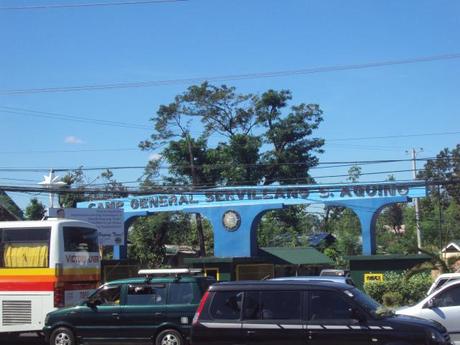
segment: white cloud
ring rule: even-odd
[[[68,144],[75,145],[79,144],[83,144],[84,142],[83,140],[77,137],[73,136],[67,136],[64,140],[65,143]]]
[[[160,160],[162,158],[161,154],[157,153],[153,153],[149,155],[149,160]]]

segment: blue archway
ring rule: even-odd
[[[386,206],[396,203],[408,202],[413,198],[427,196],[426,183],[417,181],[407,183],[389,182],[377,184],[306,185],[239,187],[212,189],[197,193],[156,194],[98,201],[91,201],[78,203],[77,208],[124,208],[125,226],[125,233],[131,221],[137,217],[159,212],[176,212],[199,213],[206,217],[212,224],[214,232],[214,255],[218,257],[250,257],[256,255],[257,247],[256,230],[261,217],[267,211],[281,208],[292,205],[311,204],[321,204],[333,206],[341,206],[352,209],[360,219],[364,255],[370,255],[375,254],[375,221],[381,209]],[[115,257],[119,252],[119,248],[114,248]]]

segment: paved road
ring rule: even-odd
[[[42,338],[35,336],[37,335],[31,334],[25,334],[18,337],[16,336],[9,336],[1,335],[0,338],[0,344],[5,345],[43,345],[45,344]]]

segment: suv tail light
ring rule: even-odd
[[[64,287],[60,287],[56,286],[54,288],[54,307],[59,308],[64,307],[65,305],[64,301],[65,297],[64,292]]]
[[[209,291],[206,291],[206,292],[203,296],[197,309],[192,322],[192,325],[194,325],[198,323],[198,320],[206,302],[209,295]]]

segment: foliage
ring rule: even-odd
[[[22,211],[14,202],[4,191],[0,190],[0,220],[19,220],[23,218],[23,213]]]
[[[419,273],[409,277],[404,273],[388,272],[385,273],[383,282],[372,281],[364,283],[364,288],[365,292],[378,302],[390,307],[414,304],[424,298],[428,290],[432,283],[432,279],[430,273]]]
[[[439,181],[443,183],[438,189],[435,185],[431,187],[431,192],[433,197],[441,199],[445,202],[453,198],[458,205],[460,202],[460,185],[459,181],[460,177],[460,144],[457,144],[455,148],[450,150],[446,148],[439,153],[434,160],[428,160],[423,170],[419,173],[419,177],[431,181]]]
[[[271,246],[287,247],[304,246],[309,246],[308,237],[320,228],[320,220],[318,216],[306,212],[305,206],[292,206],[282,211],[278,210],[268,211],[261,219],[257,233],[258,243],[260,247]]]
[[[148,139],[138,143],[142,150],[161,150],[161,158],[169,164],[169,176],[163,176],[163,184],[168,185],[182,185],[196,188],[212,186],[288,184],[313,183],[308,170],[319,163],[315,154],[322,153],[323,139],[311,137],[322,121],[322,111],[317,104],[302,104],[287,106],[292,98],[291,92],[287,90],[269,90],[260,95],[237,93],[235,88],[224,85],[215,86],[206,82],[199,85],[191,86],[184,92],[176,96],[171,103],[160,106],[152,119],[153,125],[153,132]],[[297,236],[305,235],[311,226],[302,207],[295,207],[288,210],[279,210],[263,218],[258,234],[262,245],[268,244],[274,238],[279,238],[281,244],[294,245],[297,241]],[[197,217],[197,227],[201,249],[205,246],[201,241],[204,237]],[[202,131],[193,136],[191,128],[198,128],[201,124]],[[149,170],[146,180],[150,181],[153,169]]]
[[[114,175],[112,171],[108,169],[104,170],[94,181],[89,182],[83,172],[83,167],[80,167],[72,171],[65,175],[61,180],[66,183],[68,188],[72,188],[72,192],[68,193],[64,192],[59,195],[59,203],[61,207],[74,208],[78,202],[89,200],[106,199],[108,198],[127,197],[127,189],[113,177]],[[103,187],[99,193],[85,193],[85,189],[93,184],[95,180],[101,180]]]
[[[128,238],[130,243],[128,251],[128,257],[137,261],[144,266],[149,268],[158,267],[163,263],[165,252],[165,244],[176,244],[181,245],[196,246],[198,242],[193,228],[197,226],[189,214],[179,213],[158,213],[153,215],[136,219],[129,233]],[[212,232],[208,223],[204,221],[205,229],[206,242],[213,246]]]
[[[44,205],[36,198],[32,198],[29,204],[26,208],[25,213],[25,218],[28,220],[42,220],[46,213],[46,209]]]

